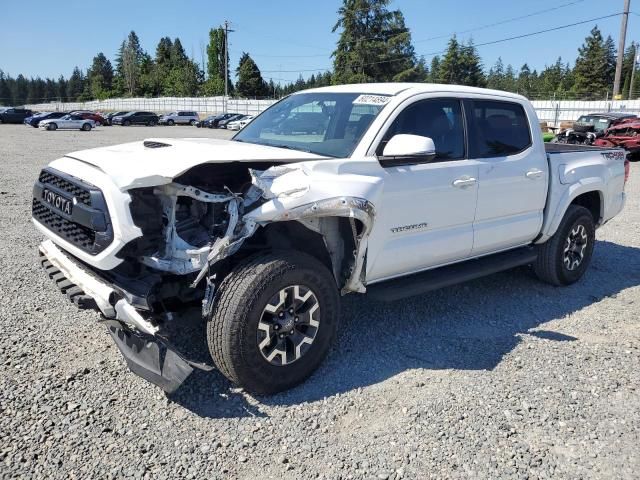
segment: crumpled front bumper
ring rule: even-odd
[[[117,286],[112,285],[70,257],[50,240],[46,240],[39,246],[40,260],[50,278],[54,280],[61,291],[75,304],[80,308],[94,308],[104,316],[100,322],[106,324],[109,332],[125,359],[131,371],[169,393],[175,391],[186,379],[195,367],[211,371],[211,366],[191,362],[182,355],[164,338],[160,334],[160,327],[146,319],[141,312],[128,303]]]

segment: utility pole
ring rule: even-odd
[[[636,65],[637,59],[637,45],[636,43],[632,43],[633,51],[633,56],[632,67],[631,76],[628,95],[628,100],[632,100],[633,87],[635,76]]]
[[[620,93],[620,87],[624,54],[626,34],[629,13],[630,5],[630,0],[624,0],[624,8],[621,21],[620,35],[619,39],[617,59],[613,92],[614,100]]]
[[[225,27],[225,96],[224,107],[225,113],[227,109],[228,91],[229,67],[229,49],[228,36],[229,32],[235,32],[229,29],[229,23],[226,19],[224,23]]]

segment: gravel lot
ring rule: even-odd
[[[640,165],[633,165],[625,212],[599,231],[594,260],[586,277],[573,287],[558,289],[539,283],[523,268],[413,299],[387,304],[375,304],[360,296],[344,297],[340,336],[328,360],[307,383],[287,393],[267,398],[253,397],[233,388],[217,373],[197,372],[171,397],[129,372],[122,357],[93,312],[79,311],[62,296],[38,265],[36,250],[40,237],[30,223],[31,186],[41,167],[62,154],[78,149],[162,136],[228,136],[226,132],[180,127],[103,127],[90,132],[46,132],[20,126],[0,125],[0,257],[2,269],[0,315],[0,472],[1,478],[343,478],[637,478],[640,471],[640,352],[639,348],[640,278]]]

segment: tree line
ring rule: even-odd
[[[559,58],[539,72],[525,63],[517,69],[499,59],[487,70],[472,40],[460,41],[455,34],[450,39],[444,52],[431,58],[429,63],[416,53],[402,11],[389,9],[390,0],[343,0],[333,32],[339,31],[340,35],[333,53],[333,69],[283,84],[264,79],[257,64],[248,52],[243,52],[235,70],[235,83],[225,61],[227,47],[223,26],[210,29],[205,59],[200,64],[186,54],[179,38],[162,37],[159,41],[153,55],[144,50],[136,33],[132,31],[121,44],[113,63],[101,52],[94,57],[90,67],[85,70],[75,67],[68,78],[28,78],[21,74],[14,78],[0,70],[0,104],[17,105],[55,101],[83,101],[109,98],[175,96],[183,97],[224,95],[226,85],[230,95],[242,98],[277,98],[302,89],[336,84],[374,82],[432,82],[484,87],[516,92],[532,98],[558,98],[601,99],[611,95],[617,52],[611,36],[604,37],[596,25],[578,50],[573,66]],[[640,75],[632,75],[637,45],[633,43],[624,52],[622,98],[640,95]]]

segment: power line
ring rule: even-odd
[[[500,39],[480,43],[473,45],[476,47],[486,46],[529,37],[541,34],[564,29],[596,21],[614,17],[621,15],[621,12],[608,15],[597,17],[582,21],[559,26],[519,35],[512,36]],[[398,58],[360,64],[351,64],[348,66],[366,66],[387,63],[392,63],[412,58],[412,56],[403,56]],[[323,68],[313,69],[285,70],[280,70],[279,73],[297,73],[323,71],[328,68],[324,67]],[[431,57],[448,52],[445,48],[444,50],[422,54],[421,57]],[[264,70],[263,73],[276,72]]]
[[[447,38],[455,35],[473,32],[505,24],[554,11],[584,2],[586,0],[576,0],[553,7],[523,15],[506,19],[496,22],[475,27],[465,30],[458,31],[418,40],[411,41],[413,43],[422,43],[438,39]],[[323,54],[303,55],[282,55],[260,54],[252,53],[251,56],[257,58],[261,57],[266,58],[301,58],[324,57],[333,54],[333,52],[327,52]],[[409,28],[399,32],[394,35],[384,34],[361,38],[345,42],[346,45],[354,44],[360,42],[379,39],[387,39],[390,37],[410,32]],[[291,40],[282,40],[290,44]]]

